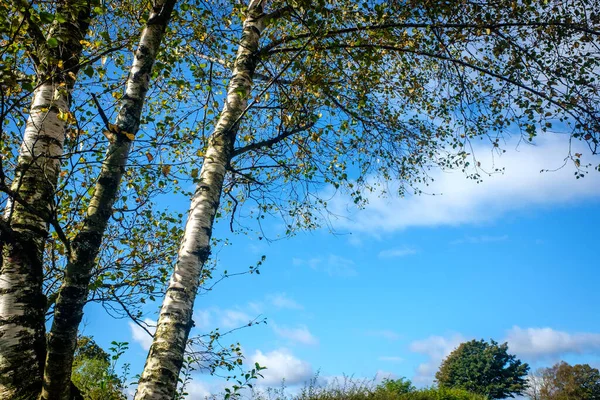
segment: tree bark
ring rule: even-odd
[[[48,339],[48,349],[45,366],[43,387],[41,400],[68,400],[70,395],[70,379],[78,329],[88,295],[92,269],[99,251],[101,241],[112,213],[114,204],[131,147],[133,136],[138,130],[145,97],[148,90],[152,69],[173,10],[177,0],[160,0],[155,2],[152,13],[142,33],[127,83],[126,92],[114,126],[111,130],[113,134],[82,228],[73,241],[71,255],[66,267],[64,282],[59,290],[54,312],[53,324]]]
[[[33,23],[29,21],[30,31],[37,33],[32,38],[35,42],[38,77],[38,85],[35,90],[11,188],[11,194],[3,218],[16,235],[11,243],[4,243],[0,268],[0,399],[28,399],[38,397],[41,388],[43,360],[45,356],[45,298],[42,291],[43,271],[43,251],[53,213],[54,197],[63,152],[65,117],[69,111],[70,93],[74,85],[82,49],[81,41],[85,36],[91,19],[89,2],[73,1],[64,1],[59,3],[57,11],[69,19],[53,26],[48,37],[60,37],[59,45],[53,49],[46,46],[46,37],[40,36]],[[24,10],[24,18],[29,18],[28,9]]]
[[[172,400],[175,394],[179,375],[183,362],[186,344],[192,324],[193,305],[201,276],[203,266],[210,254],[210,243],[215,216],[218,209],[227,166],[231,160],[235,140],[240,120],[247,106],[247,101],[252,89],[252,77],[256,68],[259,40],[264,27],[263,0],[252,0],[249,4],[241,38],[233,68],[233,74],[229,84],[225,104],[214,131],[211,135],[196,189],[192,199],[186,226],[178,254],[178,259],[161,308],[157,328],[136,393],[135,400]]]

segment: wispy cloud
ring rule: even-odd
[[[381,258],[394,258],[403,257],[411,255],[417,254],[417,250],[413,248],[409,247],[399,247],[401,248],[396,248],[384,250],[379,252],[378,257]]]
[[[301,310],[305,309],[303,306],[291,298],[285,293],[275,293],[277,294],[267,295],[267,300],[272,305],[278,309]]]
[[[129,321],[128,324],[129,325],[133,341],[137,342],[144,350],[149,350],[152,343],[153,339],[143,328],[131,321]],[[157,322],[149,318],[145,318],[142,322],[146,327],[150,333],[154,334],[156,327]]]
[[[239,310],[231,309],[220,310],[219,314],[220,321],[220,326],[230,329],[239,327],[245,325],[247,325],[255,319],[255,318],[245,312]]]
[[[393,341],[397,340],[401,338],[401,335],[400,335],[394,331],[386,329],[381,329],[383,330],[374,330],[368,331],[365,333],[369,336],[377,337],[382,338]]]
[[[193,317],[195,327],[199,329],[204,331],[208,331],[213,328],[212,323],[213,323],[213,319],[211,314],[211,310],[207,309],[198,309],[194,310]]]
[[[194,399],[203,399],[208,398],[212,394],[210,389],[208,385],[198,380],[193,380],[186,385],[186,391],[188,394],[187,398]]]
[[[422,340],[413,341],[410,345],[410,350],[414,352],[426,355],[428,358],[426,362],[420,364],[417,368],[415,377],[413,379],[416,383],[428,385],[432,383],[434,378],[435,373],[439,367],[443,359],[449,355],[458,345],[466,340],[461,334],[454,334],[449,337],[437,336],[431,336]]]
[[[499,342],[502,343],[507,342],[509,346],[509,352],[516,355],[527,363],[541,359],[556,358],[569,354],[577,354],[581,355],[600,354],[600,333],[579,332],[573,333],[555,330],[551,328],[522,328],[514,325]],[[459,344],[471,339],[459,334],[454,334],[447,336],[431,336],[425,339],[412,342],[410,346],[411,351],[423,354],[428,357],[427,361],[421,364],[417,368],[414,382],[422,384],[432,384],[435,374],[444,358],[448,356]]]
[[[305,325],[301,325],[295,328],[291,328],[278,325],[274,323],[271,325],[275,334],[281,337],[289,340],[294,343],[298,343],[308,345],[314,345],[318,344],[318,341]]]
[[[548,327],[542,328],[521,328],[516,326],[507,332],[505,340],[509,345],[510,350],[518,355],[532,360],[560,356],[566,354],[600,354],[600,333],[570,333],[562,331],[558,331]]]
[[[327,256],[308,259],[294,258],[292,260],[293,265],[300,266],[306,265],[315,270],[324,272],[333,277],[353,277],[358,275],[354,261],[334,254],[330,254]]]
[[[375,383],[380,383],[385,379],[390,379],[392,380],[397,378],[396,374],[392,372],[382,370],[378,370],[375,375],[374,380]]]
[[[348,207],[352,202],[349,198],[339,195],[330,200],[334,214],[342,216],[334,222],[340,228],[377,235],[413,227],[426,227],[480,223],[492,221],[509,212],[536,207],[545,207],[600,198],[600,174],[591,173],[583,179],[575,179],[572,167],[568,166],[553,172],[539,172],[560,166],[569,149],[569,143],[559,138],[540,140],[537,146],[522,144],[516,149],[510,149],[503,155],[492,158],[489,148],[481,147],[474,149],[479,161],[489,170],[496,168],[506,168],[504,173],[485,177],[482,183],[467,179],[461,171],[444,172],[437,170],[430,174],[435,180],[426,190],[437,195],[427,195],[385,198],[374,192],[366,193],[368,204],[363,211]],[[585,162],[598,162],[582,150]],[[394,193],[394,182],[390,185],[390,192]]]

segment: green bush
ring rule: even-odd
[[[284,384],[280,389],[269,389],[265,391],[255,392],[249,398],[253,400],[489,400],[484,396],[471,393],[461,389],[437,388],[430,388],[417,390],[408,379],[403,378],[395,380],[385,380],[378,385],[372,380],[358,380],[346,377],[342,379],[336,379],[324,386],[318,384],[318,376],[302,388],[299,394],[293,395],[286,393]]]
[[[460,389],[438,388],[431,388],[427,389],[424,389],[407,393],[398,396],[398,400],[487,400],[487,397],[476,394]]]
[[[382,381],[376,388],[375,393],[381,392],[385,392],[399,395],[414,392],[416,389],[412,384],[410,380],[403,377],[403,378],[393,380],[387,378]]]

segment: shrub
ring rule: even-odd
[[[487,397],[469,392],[465,390],[461,389],[437,388],[429,388],[406,393],[398,396],[397,400],[487,400]]]

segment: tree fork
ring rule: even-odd
[[[29,27],[28,32],[35,44],[36,53],[32,57],[36,63],[39,83],[34,92],[33,97],[11,189],[23,202],[10,198],[3,219],[3,225],[9,226],[15,234],[11,243],[3,242],[0,269],[0,398],[8,400],[37,398],[41,389],[44,357],[46,352],[45,321],[46,300],[42,292],[43,270],[43,251],[48,234],[63,147],[65,121],[59,117],[59,112],[68,112],[70,104],[70,92],[73,88],[80,63],[82,44],[91,19],[91,4],[87,1],[64,1],[59,4],[57,12],[69,17],[66,21],[53,23],[48,37],[57,36],[64,38],[55,49],[48,47],[46,39],[30,20],[29,7],[22,8],[22,14]]]
[[[79,325],[83,315],[83,308],[87,300],[91,275],[106,227],[111,216],[134,137],[139,127],[141,113],[149,86],[151,71],[177,0],[162,0],[155,3],[153,11],[141,35],[127,84],[126,93],[123,99],[115,124],[109,124],[94,95],[95,100],[107,129],[105,134],[110,143],[81,230],[73,241],[71,254],[65,270],[65,279],[58,293],[55,306],[53,323],[48,339],[48,350],[45,363],[43,388],[41,396],[41,400],[66,400],[70,398],[70,379]]]

